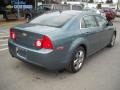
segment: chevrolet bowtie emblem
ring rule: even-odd
[[[23,36],[27,36],[27,34],[26,33],[22,33]]]

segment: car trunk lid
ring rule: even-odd
[[[26,25],[22,25],[14,27],[13,30],[16,34],[16,39],[15,43],[26,47],[28,48],[35,49],[39,49],[34,46],[34,41],[35,43],[36,39],[39,39],[43,37],[43,35],[46,35],[51,32],[56,31],[54,30],[58,28],[53,27],[43,26],[32,24],[28,24]]]

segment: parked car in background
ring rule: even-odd
[[[27,9],[24,11],[25,17],[28,23],[31,19],[32,19],[38,16],[44,14],[42,13],[46,13],[50,11],[52,9],[50,7],[46,7],[46,6],[41,5],[39,6],[38,6],[36,10],[32,9]]]
[[[106,14],[100,9],[92,8],[85,8],[82,10],[87,11],[94,13],[99,14],[105,18],[106,18]]]
[[[109,21],[114,20],[116,16],[116,12],[114,11],[110,8],[102,8],[102,10],[106,15],[106,19]]]
[[[60,11],[71,10],[78,10],[78,11],[83,9],[84,6],[82,4],[78,5],[74,5],[64,4],[44,4],[39,6],[38,6],[36,10],[28,10],[30,9],[25,10],[25,14],[27,21],[28,21],[37,16],[42,15],[42,14],[52,12],[58,11],[62,12]]]
[[[119,17],[120,17],[120,9],[117,9],[116,12],[116,16]]]
[[[69,10],[67,11],[50,13],[39,16],[28,23],[21,25],[16,26],[10,29],[10,37],[8,43],[9,51],[12,57],[18,58],[19,60],[33,64],[49,69],[55,70],[59,70],[65,68],[70,72],[74,73],[79,71],[83,65],[85,58],[93,54],[98,51],[107,46],[112,47],[114,46],[116,35],[116,30],[113,25],[114,24],[110,23],[100,15],[93,13],[85,11],[81,11]]]
[[[6,21],[8,19],[6,14],[7,14],[4,7],[0,7],[0,14],[4,15],[3,16],[4,19],[5,17]]]
[[[5,7],[0,7],[0,14],[2,14],[4,19],[6,20],[13,19],[18,19],[17,16],[17,10],[12,7],[14,6],[8,5]]]

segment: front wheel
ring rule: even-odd
[[[78,72],[81,68],[83,64],[83,62],[85,58],[85,49],[84,48],[80,46],[80,47],[76,49],[73,53],[71,60],[71,61],[68,66],[67,69],[68,71],[74,73]]]
[[[113,47],[115,43],[115,41],[116,37],[115,32],[112,36],[111,40],[108,46],[109,47]]]
[[[27,23],[31,20],[31,16],[29,15],[26,16],[26,21]]]

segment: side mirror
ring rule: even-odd
[[[113,23],[110,21],[108,21],[106,25],[107,26],[113,26]]]

